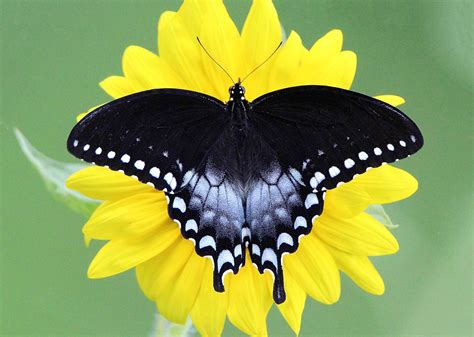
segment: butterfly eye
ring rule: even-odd
[[[229,89],[229,94],[231,94],[231,96],[234,92],[234,86],[230,86]]]

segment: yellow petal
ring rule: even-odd
[[[213,279],[212,264],[208,259],[206,265],[203,275],[202,283],[200,282],[200,290],[191,312],[191,318],[194,325],[202,337],[217,337],[221,336],[224,326],[229,300],[229,278],[227,275],[225,282],[226,291],[222,293],[216,292],[213,287]]]
[[[239,76],[245,76],[253,69],[269,57],[281,41],[281,28],[277,13],[272,1],[268,0],[254,0],[243,27],[242,34],[242,45],[244,49],[244,56],[241,63]],[[272,72],[272,63],[276,60],[272,59],[252,74],[245,83],[247,99],[251,101],[263,94],[267,91],[269,74]]]
[[[393,95],[381,95],[373,97],[375,98],[391,105],[396,107],[405,103],[405,99],[399,96]]]
[[[166,11],[161,14],[158,22],[157,33],[157,38],[159,35],[159,31],[166,26],[171,23],[176,14],[176,12],[172,11]],[[159,42],[157,39],[157,48],[159,51]]]
[[[159,254],[173,243],[173,241],[181,235],[177,226],[169,219],[151,233],[147,233],[143,235],[130,237],[118,238],[107,243],[97,254],[93,260],[88,270],[88,276],[91,278],[101,278],[111,276],[122,272],[138,265]]]
[[[284,266],[284,281],[286,296],[286,301],[283,303],[277,306],[282,315],[288,323],[292,330],[298,335],[300,331],[301,324],[301,320],[305,304],[306,298],[306,294],[304,290],[298,285],[298,281],[293,278],[290,273],[286,272],[286,268]],[[272,291],[273,287],[273,281],[269,278],[268,283],[269,290]]]
[[[138,193],[143,193],[157,191],[153,188],[121,173],[107,169],[103,167],[92,166],[76,172],[69,177],[66,182],[66,186],[70,189],[75,190],[88,197],[98,200],[116,200],[137,194]]]
[[[353,254],[374,256],[392,254],[398,251],[399,247],[397,241],[393,235],[388,231],[386,227],[368,214],[363,213],[349,219],[344,219],[327,216],[319,218],[316,226],[313,228],[312,235],[318,237],[326,243],[345,252]]]
[[[284,45],[282,46],[280,51],[274,56],[275,60],[271,67],[272,70],[269,75],[268,82],[269,82],[267,90],[268,92],[296,85],[300,82],[298,79],[300,63],[302,62],[303,57],[307,52],[303,45],[300,37],[296,32],[292,31]]]
[[[231,81],[236,81],[239,74],[238,64],[242,60],[241,49],[242,51],[240,35],[235,25],[225,10],[224,5],[213,8],[213,12],[206,15],[200,33],[199,37],[206,49],[210,52],[212,56],[231,76],[232,80],[228,77],[220,67],[215,64],[207,54],[202,49],[201,58],[208,80],[213,86],[213,90],[217,93],[216,98],[226,101],[229,97],[228,88],[233,82]]]
[[[124,52],[122,64],[123,66],[123,71],[127,79],[130,80],[130,85],[134,86],[134,90],[138,91],[142,91],[155,88],[181,88],[183,84],[174,71],[170,68],[166,62],[151,52],[139,46],[129,46]]]
[[[371,201],[370,195],[362,188],[356,184],[352,181],[327,192],[324,207],[324,216],[331,215],[342,218],[350,218],[356,216],[367,208]]]
[[[108,94],[115,99],[129,95],[135,93],[136,91],[133,84],[130,80],[124,77],[120,76],[110,76],[105,79],[99,83],[100,87]]]
[[[202,18],[208,13],[212,13],[214,9],[218,11],[219,6],[223,7],[220,1],[185,1],[177,13],[174,15],[170,13],[160,19],[158,37],[160,57],[172,68],[183,82],[183,89],[187,89],[202,92],[216,97],[219,94],[213,90],[213,86],[208,79],[204,68],[202,64],[202,50],[197,41],[196,37],[199,36],[202,23]]]
[[[331,215],[340,218],[350,218],[356,216],[364,210],[371,204],[379,204],[397,201],[406,198],[415,192],[417,188],[417,183],[416,179],[406,172],[388,165],[371,170],[357,177],[351,181],[337,188],[327,192],[324,211],[324,215]]]
[[[164,221],[169,222],[169,217],[167,211],[167,204],[163,194],[151,192],[152,193],[140,193],[115,201],[105,202],[97,208],[83,228],[83,232],[86,237],[101,240],[109,240],[121,237],[138,235],[143,234],[157,227]]]
[[[208,0],[204,1],[200,0],[185,0],[179,9],[177,14],[183,19],[186,24],[187,29],[191,32],[195,32],[199,31],[202,25],[204,18],[207,14],[212,13],[215,7],[223,7],[223,3],[222,0]],[[214,20],[218,20],[215,17]]]
[[[394,167],[390,165],[384,165],[378,168],[373,169],[357,177],[353,181],[354,188],[358,188],[365,191],[370,197],[370,203],[375,204],[382,204],[397,201],[408,197],[415,193],[418,187],[418,183],[416,179],[406,171]]]
[[[304,58],[299,71],[299,80],[300,84],[311,84],[326,70],[328,66],[341,52],[343,40],[342,32],[339,30],[332,30],[315,42],[310,51]]]
[[[184,324],[191,310],[194,305],[202,283],[195,281],[203,279],[206,263],[206,259],[199,256],[193,251],[190,255],[188,260],[184,266],[180,269],[178,274],[173,274],[176,276],[167,283],[160,282],[157,278],[160,287],[167,290],[160,292],[156,299],[157,306],[159,313],[169,320],[177,323]],[[194,250],[193,244],[188,240],[180,240]],[[179,254],[182,249],[174,251],[175,254]]]
[[[331,304],[337,302],[340,296],[340,276],[335,262],[323,243],[314,235],[308,235],[301,240],[298,250],[294,253],[286,256],[284,262],[289,272],[293,278],[308,295],[325,304]]]
[[[367,257],[351,254],[349,254],[334,248],[329,245],[327,247],[337,264],[340,270],[347,274],[359,287],[366,291],[375,295],[382,295],[385,289],[383,280],[373,265]]]
[[[335,56],[334,58],[325,68],[325,69],[318,74],[315,74],[312,78],[312,83],[314,84],[331,86],[345,89],[349,89],[351,86],[355,76],[357,64],[357,58],[355,53],[351,51],[344,51]]]
[[[272,1],[268,0],[254,0],[243,27],[242,34],[243,45],[247,56],[245,60],[247,70],[250,70],[268,57],[274,50],[281,41],[281,28],[277,13]]]
[[[171,241],[169,246],[159,254],[143,263],[139,264],[136,269],[136,274],[138,282],[142,290],[148,298],[154,301],[164,292],[169,291],[168,285],[172,284],[175,279],[181,272],[191,256],[194,252],[194,248],[188,242],[180,236]]]
[[[338,29],[335,29],[330,31],[323,36],[314,43],[310,50],[311,54],[314,58],[315,63],[320,64],[326,64],[330,62],[330,60],[341,52],[343,44],[343,36],[342,31]]]
[[[248,253],[246,258],[247,264],[235,275],[231,275],[231,280],[229,292],[229,300],[228,317],[231,323],[248,335],[266,336],[267,332],[266,319],[268,312],[273,302],[272,294],[267,285],[268,280],[265,279],[271,277],[268,272],[261,276],[255,267],[250,262]]]

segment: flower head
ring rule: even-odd
[[[226,317],[238,328],[249,335],[266,336],[266,315],[273,304],[271,275],[261,274],[249,262],[236,274],[225,275],[225,293],[217,293],[213,288],[212,263],[196,254],[192,243],[182,237],[178,226],[168,217],[166,200],[163,193],[122,174],[100,167],[90,167],[73,174],[67,182],[69,188],[74,189],[89,197],[103,201],[83,228],[86,240],[107,240],[90,265],[88,275],[92,278],[108,277],[135,267],[139,284],[146,296],[156,302],[159,312],[171,321],[184,322],[189,315],[202,336],[220,336]],[[213,63],[196,41],[196,35],[220,64],[235,78],[244,76],[268,57],[282,39],[281,28],[276,11],[270,0],[254,0],[241,34],[229,16],[222,2],[189,0],[176,12],[164,12],[159,20],[158,35],[159,56],[140,47],[128,46],[123,57],[123,76],[110,76],[99,84],[113,99],[152,88],[179,88],[202,92],[225,101],[228,97],[229,78]],[[406,172],[388,165],[384,165],[359,176],[350,182],[327,193],[323,215],[314,222],[312,232],[301,240],[298,250],[284,258],[286,302],[276,305],[295,333],[299,333],[302,314],[307,296],[326,304],[336,303],[340,295],[340,270],[366,291],[378,295],[384,292],[384,283],[368,257],[395,253],[398,249],[398,242],[383,225],[363,211],[370,205],[394,202],[415,193],[417,181]],[[350,89],[356,70],[356,56],[352,51],[342,51],[342,32],[334,29],[317,41],[309,50],[304,47],[298,33],[292,32],[278,53],[246,80],[246,95],[249,101],[267,92],[296,85],[318,84]],[[404,102],[401,97],[387,95],[377,97],[395,106]]]

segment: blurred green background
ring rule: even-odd
[[[401,226],[394,231],[402,249],[397,255],[374,259],[386,283],[386,294],[380,298],[364,293],[344,276],[341,301],[329,307],[308,299],[303,317],[302,336],[436,336],[470,336],[472,332],[472,221],[472,209],[473,15],[473,1],[274,1],[286,32],[299,31],[307,47],[332,28],[340,28],[344,31],[345,46],[358,54],[358,70],[353,89],[371,95],[394,93],[403,96],[408,101],[402,108],[420,125],[427,143],[421,153],[399,164],[419,179],[419,192],[409,199],[387,207],[392,219]],[[1,257],[1,335],[7,336],[149,336],[156,307],[140,293],[133,272],[102,280],[87,280],[86,270],[98,247],[85,248],[80,230],[85,220],[51,198],[38,175],[20,151],[13,134],[13,127],[19,127],[35,146],[53,158],[66,161],[74,161],[66,152],[65,141],[77,114],[109,99],[96,84],[108,75],[121,73],[121,54],[132,43],[156,51],[156,24],[161,12],[178,9],[180,1],[2,1],[1,6]],[[270,336],[291,336],[291,331],[274,308],[268,318]],[[240,28],[251,3],[247,1],[225,1]],[[224,336],[241,336],[240,332],[227,323]]]

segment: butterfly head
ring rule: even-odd
[[[230,87],[229,88],[230,101],[241,101],[245,100],[245,88],[239,83],[241,83],[239,78],[239,81]]]

